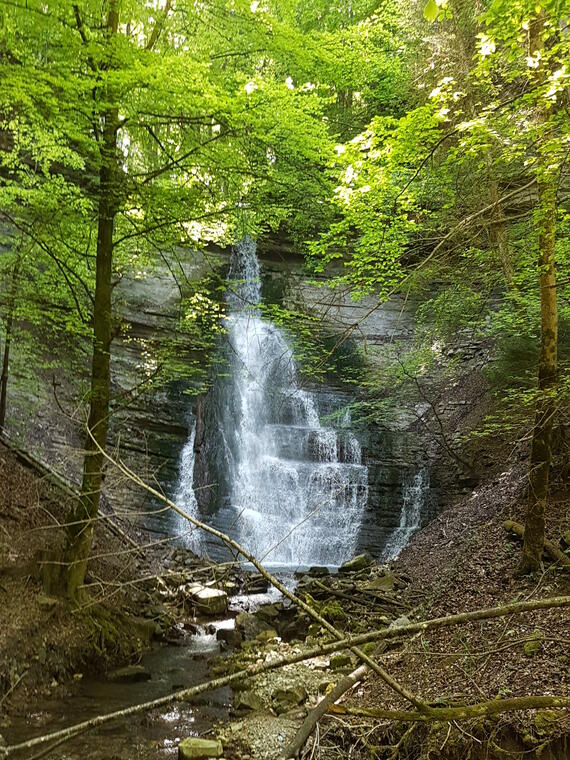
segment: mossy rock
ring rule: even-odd
[[[346,619],[346,614],[338,600],[331,600],[325,603],[321,609],[321,615],[327,620],[331,622],[342,621]]]
[[[374,560],[369,553],[365,552],[345,562],[339,567],[338,572],[341,574],[356,572],[366,569],[374,565]]]
[[[563,714],[559,712],[551,710],[538,710],[534,718],[534,723],[538,734],[541,736],[549,735],[555,732],[560,723],[563,718]]]
[[[542,644],[542,632],[539,630],[535,630],[532,637],[524,645],[524,654],[529,658],[533,657],[540,651]]]
[[[337,653],[339,654],[332,655],[330,659],[330,665],[332,669],[338,669],[348,667],[352,665],[352,660],[351,656],[347,653]]]

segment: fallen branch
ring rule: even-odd
[[[323,698],[309,713],[292,741],[285,750],[283,757],[287,760],[293,758],[297,758],[301,750],[321,718],[327,711],[331,705],[335,702],[364,677],[369,671],[368,665],[362,665],[343,679],[327,694]]]
[[[555,708],[556,709],[570,709],[570,697],[542,696],[526,696],[510,698],[490,700],[474,704],[454,707],[433,707],[426,713],[407,711],[395,711],[372,708],[355,708],[337,705],[329,705],[329,712],[334,714],[351,715],[409,722],[446,722],[454,720],[464,720],[522,710]]]
[[[433,619],[395,628],[385,628],[331,642],[323,643],[305,651],[279,657],[269,662],[257,663],[233,674],[217,678],[190,688],[176,692],[151,701],[134,705],[125,709],[105,714],[58,731],[31,739],[19,744],[0,748],[0,757],[6,757],[18,751],[65,739],[70,739],[86,730],[100,726],[118,719],[137,714],[175,702],[187,701],[203,693],[223,687],[266,672],[354,646],[377,640],[398,638],[432,629],[544,609],[570,607],[570,596],[566,596],[511,604],[500,607],[490,608]],[[417,713],[405,713],[410,716]]]
[[[544,543],[544,549],[552,559],[563,567],[570,568],[570,558],[555,545],[552,542],[545,538]],[[506,520],[503,524],[507,531],[515,534],[522,539],[524,539],[524,526],[512,520]]]

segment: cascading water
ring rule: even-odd
[[[217,503],[208,505],[212,522],[230,533],[256,556],[273,564],[298,565],[320,564],[337,565],[355,553],[362,514],[368,501],[368,470],[362,463],[359,443],[347,427],[338,430],[321,425],[314,395],[300,387],[293,355],[282,330],[262,317],[260,309],[261,290],[255,242],[248,238],[233,248],[226,299],[230,311],[226,320],[229,372],[220,373],[209,396],[204,447],[207,453],[193,460],[196,448],[193,440],[188,442],[182,455],[180,485],[177,497],[190,510],[198,509],[193,487],[197,470],[203,474],[204,465],[196,462],[209,460],[209,480],[214,469],[218,483]]]
[[[387,562],[396,559],[407,544],[411,537],[421,526],[422,514],[425,508],[429,492],[429,478],[427,470],[423,469],[412,476],[408,476],[403,484],[403,501],[399,526],[391,535],[383,551],[383,560]]]

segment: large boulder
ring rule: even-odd
[[[212,616],[223,614],[227,611],[228,597],[226,592],[216,588],[197,585],[188,587],[187,592],[199,613]]]
[[[267,622],[261,619],[255,615],[247,612],[242,612],[237,615],[235,621],[236,628],[242,635],[244,639],[249,640],[254,639],[263,631],[274,630],[272,626]]]
[[[178,756],[179,760],[202,760],[205,758],[217,758],[222,756],[223,752],[223,747],[221,741],[206,739],[199,737],[190,737],[181,741],[178,747]]]
[[[279,602],[275,603],[263,605],[255,612],[255,615],[261,619],[274,624],[274,621],[279,618],[284,609],[284,604]]]
[[[233,628],[229,629],[223,628],[217,630],[216,635],[216,639],[219,641],[223,641],[229,646],[234,648],[238,648],[241,644],[243,640],[243,637],[239,630]]]

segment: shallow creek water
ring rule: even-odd
[[[220,653],[220,644],[215,637],[217,629],[234,627],[234,618],[229,616],[222,620],[199,621],[197,633],[184,639],[179,646],[155,644],[140,662],[151,674],[151,680],[135,683],[113,683],[103,676],[84,678],[77,685],[70,696],[45,698],[37,702],[28,714],[12,715],[12,725],[2,731],[8,744],[15,744],[87,720],[95,716],[119,710],[135,704],[149,701],[207,680],[209,659]],[[193,735],[204,735],[218,721],[228,719],[231,702],[231,689],[224,688],[201,695],[191,703],[176,703],[111,723],[73,738],[42,757],[48,760],[154,760],[178,757],[177,747],[180,739]],[[260,605],[276,600],[276,592],[232,597],[228,615],[244,610],[253,611]],[[20,757],[31,758],[35,752],[27,749]]]

